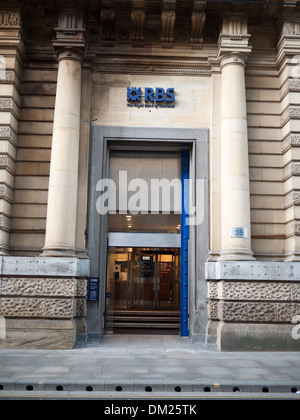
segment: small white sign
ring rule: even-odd
[[[245,227],[233,227],[231,230],[231,237],[234,238],[242,238],[247,239],[248,235],[247,232],[247,228]]]

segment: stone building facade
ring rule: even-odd
[[[6,335],[0,339],[0,348],[73,348],[78,341],[99,340],[109,324],[108,310],[113,293],[108,287],[110,251],[114,250],[113,262],[123,274],[123,281],[114,273],[119,295],[124,284],[134,295],[133,283],[128,284],[135,262],[144,270],[160,267],[160,277],[153,274],[153,288],[143,300],[156,299],[151,315],[160,308],[159,316],[174,316],[169,306],[180,284],[180,333],[209,345],[217,343],[219,350],[299,350],[300,290],[300,4],[295,0],[229,2],[186,0],[79,0],[13,1],[0,3],[0,315],[6,326]],[[154,156],[176,160],[186,150],[189,155],[189,178],[194,181],[192,189],[196,202],[201,203],[201,221],[187,227],[188,243],[184,237],[184,219],[174,227],[181,231],[181,243],[170,224],[168,232],[150,220],[151,229],[137,231],[135,236],[117,226],[119,220],[98,213],[99,180],[107,178],[112,167],[126,157],[134,162]],[[142,318],[150,311],[140,301],[145,282],[138,291],[139,309],[135,314]],[[91,298],[91,279],[100,279],[95,299]],[[166,281],[180,264],[181,272],[172,284]],[[140,326],[139,330],[159,327],[157,319]],[[119,321],[132,315],[132,310],[119,315]],[[162,296],[163,284],[169,294],[167,299]],[[175,98],[165,96],[170,88]]]

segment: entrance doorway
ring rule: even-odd
[[[126,329],[161,330],[172,330],[179,333],[180,325],[180,249],[122,248],[109,248],[108,260],[106,300],[106,330],[121,332]]]
[[[107,195],[103,194],[103,203],[109,207],[108,226],[108,249],[105,330],[122,332],[126,329],[134,329],[138,332],[172,330],[179,333],[181,324],[180,303],[181,265],[181,245],[182,181],[182,153],[178,151],[174,152],[132,151],[117,151],[111,150],[109,161],[109,178],[114,186]],[[116,199],[112,201],[112,191]]]
[[[208,196],[208,148],[209,132],[205,129],[182,129],[146,127],[115,127],[92,125],[91,138],[89,197],[87,240],[87,247],[90,260],[90,277],[99,278],[99,302],[87,302],[87,334],[89,338],[101,337],[109,323],[107,299],[108,255],[113,248],[123,249],[140,248],[150,250],[180,249],[181,271],[180,311],[181,335],[190,337],[201,342],[206,333],[207,319],[206,303],[207,297],[207,285],[205,277],[205,264],[209,253]],[[182,199],[182,209],[191,207],[191,215],[198,202],[202,204],[201,209],[204,219],[200,225],[191,225],[182,211],[178,212],[179,204],[177,200]],[[180,180],[183,187],[185,180],[190,179],[189,197],[174,191],[178,189],[176,179]],[[168,184],[164,181],[157,188],[157,181],[151,183],[152,180],[169,180],[169,189],[167,195],[164,190]],[[106,213],[98,212],[101,202],[108,207]],[[146,181],[149,190],[140,187],[144,183],[138,180]],[[111,180],[101,188],[100,180]],[[198,180],[203,180],[203,186],[196,188]],[[149,309],[132,309],[143,312],[143,317]],[[169,212],[164,211],[170,201]],[[146,332],[148,328],[143,328],[139,333]],[[142,235],[141,241],[136,235]],[[134,334],[138,328],[130,331]]]

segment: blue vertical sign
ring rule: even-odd
[[[189,172],[190,161],[189,156],[189,151],[182,151],[182,204],[181,227],[181,336],[189,336],[188,321],[188,252],[189,230],[188,218],[189,218]]]
[[[99,300],[99,293],[100,283],[100,279],[95,277],[96,278],[91,278],[89,279],[88,296],[88,300],[91,302],[98,302]]]

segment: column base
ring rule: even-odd
[[[44,257],[60,257],[75,258],[79,257],[76,255],[76,250],[74,249],[62,248],[52,249],[44,248],[43,251],[43,253],[39,256]]]
[[[0,256],[9,256],[10,254],[10,248],[7,246],[3,244],[1,245],[0,246]]]
[[[225,250],[220,252],[220,256],[217,261],[253,261],[257,260],[253,257],[253,252],[250,250],[244,250],[246,251],[230,249],[229,250]]]
[[[87,259],[89,258],[87,254],[87,250],[85,249],[81,249],[77,248],[76,253],[76,257],[82,259]]]

